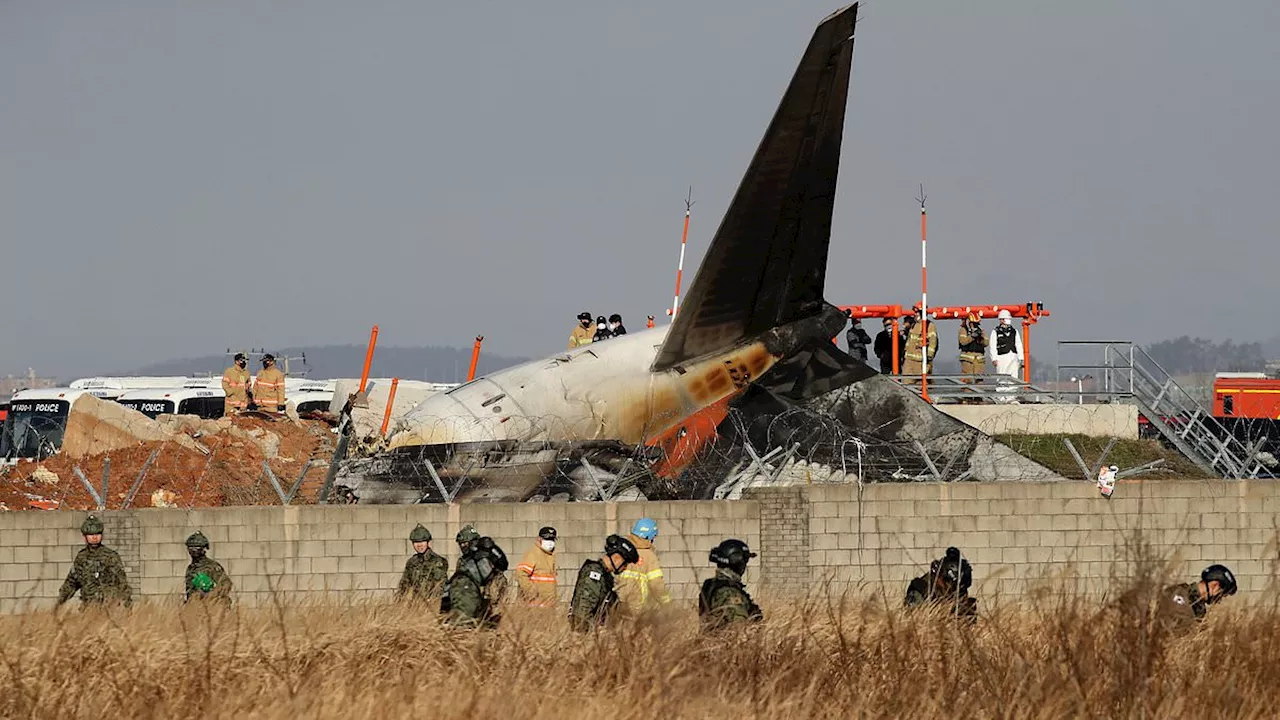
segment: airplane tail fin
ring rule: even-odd
[[[775,327],[822,312],[825,275],[858,4],[854,3],[823,20],[818,26],[723,219],[656,358],[653,369],[658,371],[723,349]]]

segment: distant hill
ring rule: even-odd
[[[371,372],[372,377],[391,377],[439,382],[460,382],[465,380],[471,357],[471,349],[439,346],[417,347],[380,347],[376,349]],[[363,366],[366,347],[357,345],[333,345],[302,348],[267,349],[280,358],[306,356],[306,366],[299,360],[291,360],[290,373],[298,376],[305,368],[308,377],[320,379],[338,377],[359,377]],[[231,363],[228,355],[211,355],[200,357],[170,360],[141,367],[128,374],[152,376],[185,375],[209,373],[219,374]],[[529,359],[496,355],[481,351],[476,375],[482,375],[525,362]],[[250,370],[255,372],[261,365],[251,361]]]

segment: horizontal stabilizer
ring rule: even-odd
[[[653,365],[655,372],[726,348],[777,326],[821,312],[829,242],[855,30],[857,3],[826,18],[817,28],[693,280]]]

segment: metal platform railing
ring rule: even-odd
[[[1130,341],[1058,341],[1057,388],[1062,386],[1064,372],[1070,377],[1089,377],[1101,383],[1101,392],[1091,391],[1089,395],[1104,397],[1111,401],[1135,404],[1152,425],[1186,457],[1208,472],[1227,478],[1254,478],[1265,470],[1258,456],[1260,444],[1247,445],[1232,435],[1205,406],[1183,388],[1142,348]],[[1064,350],[1071,356],[1091,355],[1098,358],[1097,362],[1084,361],[1062,362]]]

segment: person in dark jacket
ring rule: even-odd
[[[608,322],[608,329],[613,337],[627,334],[627,331],[623,324],[623,320],[621,315],[615,313],[610,316]]]
[[[883,322],[883,329],[875,338],[873,349],[874,353],[879,361],[880,373],[885,374],[892,374],[893,335],[892,324],[892,319],[885,318]]]
[[[850,317],[851,321],[851,325],[846,334],[847,345],[849,354],[853,357],[865,363],[867,362],[868,356],[867,345],[873,341],[868,334],[863,328],[859,319]]]
[[[954,547],[948,547],[943,558],[933,560],[929,572],[912,580],[908,587],[904,604],[908,608],[927,606],[947,608],[952,615],[975,620],[977,603],[967,592],[972,582],[972,570],[967,560],[962,558],[959,550]]]

